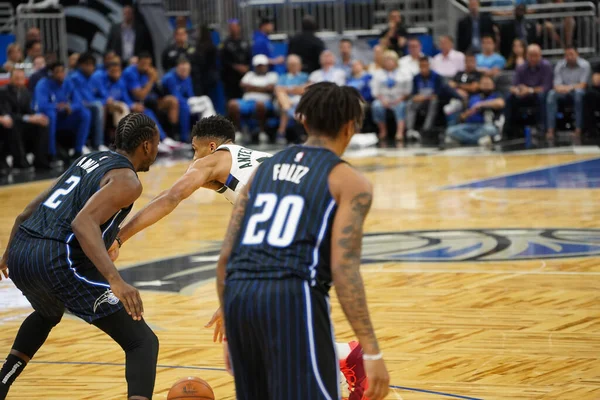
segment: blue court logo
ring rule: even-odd
[[[366,234],[363,241],[362,264],[398,262],[440,263],[445,262],[496,262],[541,259],[587,257],[600,256],[600,230],[588,229],[471,229],[467,230],[432,230],[393,232]],[[203,250],[197,254],[182,256],[150,262],[120,270],[124,279],[140,289],[179,292],[188,287],[192,287],[205,280],[214,278],[221,245],[219,241],[203,242]]]

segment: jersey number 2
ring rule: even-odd
[[[50,197],[44,202],[43,205],[52,209],[56,209],[62,202],[59,198],[68,194],[73,191],[73,190],[79,183],[81,178],[77,176],[71,176],[64,182],[70,185],[65,188],[61,188],[54,191]]]
[[[268,244],[275,247],[286,247],[291,244],[295,236],[304,206],[304,198],[296,195],[289,195],[279,199],[275,194],[269,193],[262,193],[257,196],[253,206],[255,208],[263,207],[259,213],[252,215],[248,221],[246,230],[243,237],[242,244],[247,245],[255,245],[263,243],[266,238]],[[267,234],[267,229],[260,229],[258,225],[271,220],[270,226]]]

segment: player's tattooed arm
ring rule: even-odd
[[[217,291],[221,307],[223,310],[223,297],[225,286],[226,267],[235,243],[240,233],[249,197],[249,191],[253,175],[246,186],[242,190],[239,195],[234,206],[231,218],[229,223],[228,228],[221,250],[216,272],[217,278]]]
[[[347,318],[362,346],[366,354],[376,354],[380,351],[369,313],[363,280],[359,270],[360,266],[363,232],[363,224],[372,204],[372,190],[370,184],[361,176],[362,181],[353,188],[343,190],[338,202],[339,206],[335,216],[332,235],[332,275],[338,299]]]

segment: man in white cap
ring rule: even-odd
[[[272,100],[275,87],[278,81],[278,74],[275,72],[269,72],[269,59],[264,54],[260,54],[253,57],[252,62],[254,70],[246,73],[242,79],[240,85],[244,92],[242,99],[233,99],[228,102],[228,115],[239,131],[240,125],[241,117],[255,115],[259,123],[260,133],[264,132],[265,124],[268,112],[273,110],[273,104]]]

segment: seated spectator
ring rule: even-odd
[[[56,62],[57,58],[56,53],[49,53],[44,56],[44,67],[33,73],[29,77],[27,86],[30,92],[34,93],[36,85],[41,79],[49,76],[50,72],[48,66]]]
[[[269,60],[269,65],[278,65],[285,62],[285,58],[282,56],[274,56],[274,48],[270,39],[269,35],[273,33],[274,29],[274,25],[272,20],[265,18],[260,21],[259,28],[254,32],[253,36],[252,55],[265,55]]]
[[[91,113],[83,106],[82,101],[77,92],[70,81],[64,79],[66,74],[64,65],[59,62],[53,64],[49,67],[50,77],[42,78],[38,83],[36,87],[34,96],[35,110],[47,116],[49,120],[49,154],[54,158],[57,154],[57,131],[62,130],[67,130],[75,132],[75,158],[81,156],[90,131],[91,119]]]
[[[585,129],[591,137],[593,137],[598,141],[600,138],[598,130],[598,122],[596,113],[600,110],[599,103],[600,105],[600,66],[596,66],[592,75],[591,83],[585,93],[583,102],[584,106],[584,123]]]
[[[335,83],[339,86],[344,86],[346,82],[346,75],[344,71],[336,67],[335,68],[336,60],[335,55],[329,50],[324,50],[320,56],[320,61],[321,69],[312,72],[309,76],[309,83],[330,82]]]
[[[133,101],[142,103],[145,108],[149,108],[155,114],[159,111],[163,111],[167,112],[171,137],[167,136],[166,132],[160,128],[161,142],[173,149],[180,148],[182,144],[172,139],[176,134],[175,130],[179,122],[179,104],[176,98],[171,95],[160,97],[153,90],[158,79],[158,74],[156,70],[152,65],[152,59],[150,53],[142,53],[138,55],[138,61],[137,65],[131,65],[124,70],[122,77]],[[160,150],[166,150],[163,145]]]
[[[90,111],[92,119],[92,149],[106,152],[109,148],[105,146],[104,134],[105,136],[105,122],[104,105],[102,101],[98,100],[95,94],[94,86],[91,77],[95,70],[95,57],[90,53],[84,53],[78,59],[77,68],[68,76],[67,80],[70,80],[74,89],[82,101],[83,106]]]
[[[521,39],[517,38],[513,42],[512,47],[512,51],[507,61],[505,68],[507,70],[514,70],[518,67],[526,62],[525,58],[526,48],[525,42]]]
[[[273,110],[273,106],[272,99],[275,87],[279,78],[277,73],[273,72],[269,72],[269,60],[267,56],[260,54],[253,57],[252,62],[255,71],[249,71],[242,79],[241,86],[244,91],[243,99],[233,99],[228,102],[228,112],[229,116],[239,130],[241,126],[241,116],[256,115],[259,123],[259,128],[261,132],[265,131],[266,120],[268,112]]]
[[[493,113],[504,109],[505,102],[501,95],[495,91],[495,87],[493,79],[488,76],[483,76],[480,82],[480,93],[470,96],[468,109],[459,116],[463,123],[447,128],[447,137],[456,142],[463,145],[470,145],[477,144],[484,145],[491,144],[491,137],[498,135],[498,129],[494,124]],[[486,118],[486,111],[490,111],[492,116]]]
[[[583,99],[586,87],[591,75],[591,66],[589,62],[579,56],[577,50],[573,47],[567,47],[565,50],[565,58],[557,63],[554,70],[554,88],[547,94],[546,103],[547,128],[546,137],[549,142],[553,141],[554,137],[559,102],[566,103],[574,105],[575,119],[575,143],[579,143],[581,139],[581,134],[583,126]]]
[[[177,66],[178,61],[181,56],[183,56],[191,60],[196,50],[196,47],[190,43],[187,31],[185,28],[176,28],[174,32],[174,43],[165,48],[162,54],[162,66],[165,71],[168,71]]]
[[[72,71],[76,70],[78,63],[78,62],[80,55],[79,53],[72,53],[68,58],[68,71]]]
[[[464,99],[468,99],[472,95],[479,92],[479,82],[482,76],[481,72],[477,70],[476,59],[475,55],[472,53],[467,53],[465,57],[465,70],[456,74],[453,79],[448,82],[449,86],[457,91],[458,94]]]
[[[457,28],[457,49],[463,53],[469,50],[474,53],[481,51],[481,40],[484,35],[495,35],[495,29],[494,22],[488,14],[482,13],[479,12],[480,7],[479,0],[469,0],[469,14],[459,21]]]
[[[494,36],[487,35],[482,38],[482,52],[476,56],[477,67],[480,72],[487,76],[494,78],[503,70],[506,64],[505,58],[501,55],[495,52],[496,44]]]
[[[303,63],[302,71],[309,74],[319,69],[319,58],[321,54],[325,49],[325,45],[323,41],[315,35],[317,28],[317,24],[315,20],[312,16],[308,15],[302,19],[302,32],[296,34],[290,39],[288,49],[288,55],[294,54],[300,57]]]
[[[134,9],[130,4],[123,7],[123,19],[121,23],[116,23],[110,28],[105,53],[111,51],[115,52],[125,63],[129,63],[134,56],[143,53],[152,51],[152,39],[142,24],[136,21]]]
[[[112,63],[116,61],[120,62],[120,58],[119,58],[114,51],[110,51],[103,56],[103,63],[96,66],[96,68],[91,77],[92,88],[94,95],[97,99],[102,99],[102,89],[103,83],[106,78],[107,72],[107,66]]]
[[[506,137],[510,137],[515,127],[515,119],[522,109],[528,107],[534,107],[540,125],[544,124],[545,98],[547,92],[552,89],[553,83],[553,69],[551,64],[546,60],[542,59],[541,49],[538,44],[528,45],[527,54],[527,62],[516,69],[515,75],[513,81],[513,85],[510,89],[510,94],[506,102],[504,132]]]
[[[27,30],[25,38],[25,42],[36,41],[40,41],[41,43],[41,32],[39,28],[36,27],[32,27]]]
[[[445,35],[440,37],[439,41],[440,53],[433,57],[431,63],[431,67],[433,71],[446,78],[452,78],[459,72],[464,71],[465,67],[465,55],[458,51],[454,50],[454,40],[449,36]]]
[[[141,103],[134,103],[127,90],[126,85],[122,77],[122,66],[120,57],[116,56],[110,61],[106,62],[103,66],[103,74],[93,74],[91,79],[96,90],[95,94],[96,98],[104,104],[106,113],[112,117],[113,126],[116,127],[121,119],[130,112],[130,109],[135,112],[142,112],[150,116],[157,124],[159,131],[162,130],[155,115],[150,111],[145,109]]]
[[[412,77],[401,70],[398,65],[398,56],[396,52],[388,50],[384,55],[383,69],[376,72],[373,76],[371,83],[372,96],[376,99],[372,105],[373,120],[377,125],[379,129],[379,139],[384,140],[388,136],[386,120],[386,111],[389,110],[394,114],[397,126],[395,137],[397,141],[402,141],[405,127],[406,109],[406,102],[412,91]]]
[[[26,56],[24,60],[24,63],[32,63],[34,58],[39,55],[43,55],[41,42],[40,41],[32,40],[34,41],[30,41],[25,44],[25,50]]]
[[[178,62],[177,66],[163,76],[162,83],[163,88],[167,94],[175,96],[178,100],[179,106],[180,129],[181,133],[180,137],[183,142],[188,143],[190,140],[191,125],[192,115],[198,115],[202,118],[211,116],[216,114],[212,101],[208,96],[195,96],[191,76],[191,64],[183,55]]]
[[[491,5],[494,7],[514,7],[514,5],[524,4],[525,6],[537,4],[537,0],[494,0]],[[500,11],[496,11],[492,13],[495,16],[510,16],[514,13],[512,10]]]
[[[426,109],[426,117],[421,130],[427,131],[432,129],[438,112],[439,98],[444,92],[444,87],[443,78],[435,72],[431,71],[429,60],[425,55],[420,60],[419,68],[421,72],[413,78],[412,95],[407,106],[407,117],[406,121],[407,135],[410,138],[420,139],[420,134],[415,128],[417,113],[421,110]]]
[[[353,45],[351,40],[346,38],[342,38],[339,43],[340,61],[337,66],[337,67],[345,72],[347,80],[349,78],[352,72],[352,66],[353,62],[352,55]]]
[[[408,34],[407,28],[403,21],[402,16],[399,10],[391,10],[388,16],[388,27],[380,34],[380,43],[387,49],[395,51],[400,56],[402,55],[404,47],[406,46]]]
[[[7,54],[7,61],[4,63],[3,68],[4,71],[9,72],[14,68],[14,66],[23,62],[23,52],[20,45],[17,43],[11,43],[7,48],[6,52]]]
[[[39,169],[47,169],[51,167],[48,158],[48,118],[41,114],[34,113],[31,108],[31,96],[25,84],[26,79],[24,69],[12,69],[10,79],[10,83],[0,91],[0,108],[2,129],[0,127],[0,135],[8,141],[8,149],[13,158],[13,168],[21,169],[30,167],[25,154],[29,152],[34,153],[34,168]],[[0,157],[4,159],[4,153]]]
[[[512,50],[512,45],[515,39],[520,39],[528,45],[538,43],[540,42],[540,28],[532,21],[526,19],[527,9],[526,4],[519,4],[515,6],[514,13],[514,20],[504,24],[501,27],[500,53],[505,57],[509,56]]]
[[[386,50],[383,46],[378,45],[373,48],[373,61],[368,67],[368,69],[369,73],[373,74],[377,71],[383,68],[383,54],[384,54]]]
[[[287,73],[280,76],[277,84],[275,88],[275,95],[281,111],[280,116],[280,122],[277,134],[277,141],[285,144],[286,132],[290,119],[294,119],[296,107],[308,83],[308,74],[302,71],[302,62],[299,56],[291,53],[287,58]]]
[[[408,40],[408,50],[409,54],[401,58],[399,64],[400,68],[403,72],[408,73],[413,77],[419,74],[420,68],[420,59],[425,56],[422,52],[422,45],[419,39],[415,37],[413,37]]]
[[[36,56],[33,61],[31,72],[33,74],[45,68],[46,66],[46,61],[45,57],[40,55],[41,56]]]
[[[359,60],[354,60],[352,64],[352,69],[350,77],[347,79],[346,86],[348,86],[356,88],[367,103],[371,103],[373,99],[371,88],[372,75],[367,72],[363,63]]]

